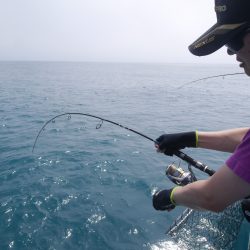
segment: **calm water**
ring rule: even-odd
[[[168,241],[164,233],[174,220],[184,209],[178,208],[170,213],[160,213],[153,210],[151,203],[151,195],[157,188],[168,188],[173,186],[164,175],[166,165],[179,160],[156,153],[151,142],[118,127],[105,123],[97,130],[98,120],[78,116],[62,117],[47,126],[39,140],[33,154],[32,148],[36,135],[45,121],[60,113],[69,112],[91,113],[120,123],[146,134],[154,139],[165,132],[176,132],[188,130],[215,130],[250,125],[249,111],[250,95],[249,79],[244,76],[235,76],[208,80],[178,88],[182,84],[198,78],[225,73],[239,72],[238,66],[214,65],[186,65],[168,64],[164,65],[136,64],[60,63],[47,63],[1,62],[0,67],[0,200],[0,249],[164,249],[164,242]],[[224,162],[228,154],[196,149],[188,149],[188,154],[216,169]],[[235,249],[246,249],[250,228],[244,221]],[[199,178],[207,178],[202,174],[196,171]]]

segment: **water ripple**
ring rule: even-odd
[[[159,188],[170,188],[171,184],[165,177],[164,168],[172,159],[155,153],[154,145],[140,137],[113,125],[104,122],[100,129],[96,129],[96,120],[73,116],[69,119],[59,119],[52,123],[42,133],[32,155],[32,147],[37,134],[42,125],[51,117],[67,111],[93,113],[121,123],[156,138],[162,133],[181,131],[193,128],[200,128],[207,130],[242,126],[242,120],[246,124],[250,123],[250,119],[247,115],[249,107],[249,94],[245,89],[249,83],[242,78],[239,82],[235,79],[225,81],[217,80],[187,87],[178,92],[175,87],[188,79],[200,78],[204,74],[215,74],[222,70],[232,71],[234,66],[168,65],[69,63],[0,62],[0,99],[1,103],[0,114],[0,163],[1,167],[0,174],[0,249],[16,249],[20,250],[33,249],[65,250],[70,249],[100,249],[104,250],[117,249],[125,250],[150,249],[177,249],[166,240],[164,233],[180,211],[177,207],[172,213],[158,213],[152,209],[152,196]],[[212,166],[219,166],[228,155],[215,153],[191,151],[192,155]],[[244,244],[244,237],[240,237],[240,243]],[[242,245],[237,249],[245,249]]]

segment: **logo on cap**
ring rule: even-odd
[[[204,40],[199,42],[194,46],[196,49],[208,44],[209,43],[215,40],[215,36],[211,36],[213,37],[210,37]]]
[[[227,6],[225,5],[217,5],[219,6],[215,6],[215,11],[218,12],[225,12],[227,10]]]

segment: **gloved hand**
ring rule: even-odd
[[[242,201],[241,204],[244,215],[247,221],[250,222],[250,197],[248,197]]]
[[[171,210],[175,208],[175,204],[173,200],[173,192],[175,189],[176,188],[171,188],[173,189],[159,191],[154,194],[153,197],[153,206],[156,210],[160,210],[162,211],[167,210]]]
[[[159,151],[164,153],[167,155],[172,156],[176,150],[184,149],[186,147],[197,147],[198,136],[196,131],[191,131],[193,132],[188,132],[172,134],[164,134],[160,136],[160,137],[156,139],[156,147]]]

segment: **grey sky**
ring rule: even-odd
[[[226,55],[225,49],[206,57],[196,57],[190,54],[187,47],[194,40],[216,22],[213,0],[184,0],[180,1],[160,0],[6,0],[0,0],[0,28],[1,32],[0,47],[0,60],[35,60],[92,61],[147,62],[194,62],[231,63],[235,60]]]

